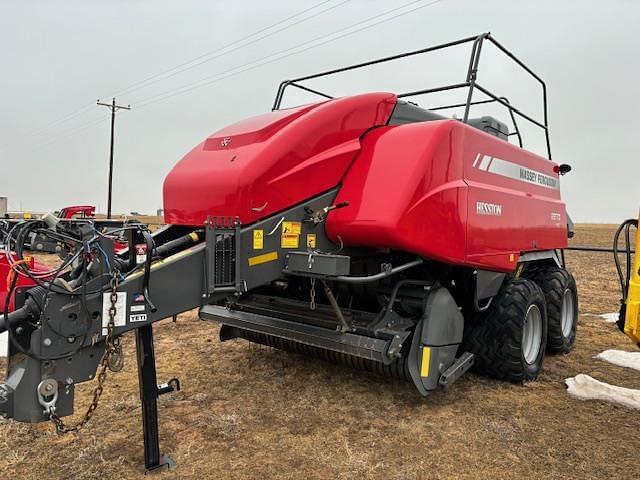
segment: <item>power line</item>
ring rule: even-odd
[[[430,2],[362,27],[352,31],[344,32],[358,26],[418,3],[425,0],[415,0],[398,7],[391,9],[325,35],[301,43],[297,45],[266,56],[212,76],[205,77],[195,82],[149,97],[140,101],[138,108],[142,108],[162,101],[178,95],[186,93],[219,81],[285,58],[302,53],[356,33],[393,20],[440,2],[444,0],[434,0]],[[71,134],[98,124],[104,122],[105,118],[92,122],[62,133],[59,138],[53,137],[51,141],[34,147],[38,149],[50,145]],[[298,51],[290,52],[303,46],[340,33],[342,34]],[[260,62],[276,55],[281,55],[276,58]]]
[[[226,52],[224,50],[284,23],[319,7],[324,4],[328,3],[333,0],[324,0],[311,7],[305,9],[297,13],[259,30],[251,34],[229,43],[212,51],[203,54],[199,56],[137,82],[116,93],[117,96],[136,91],[172,77],[201,65],[215,59],[233,52],[290,28],[320,15],[334,9],[352,0],[345,0],[337,4],[276,30]]]
[[[27,138],[29,138],[60,124],[65,123],[69,120],[89,110],[93,106],[90,104],[76,110],[71,113],[60,118],[32,132]]]
[[[75,117],[82,114],[88,110],[88,106],[84,106],[63,117],[61,117],[45,126],[36,129],[30,132],[19,138],[20,141],[25,141],[29,140],[50,129],[58,125],[65,123]],[[6,153],[11,150],[11,146],[5,146],[0,149],[1,153]],[[53,138],[57,135],[54,135],[50,138]]]
[[[104,116],[99,118],[95,118],[90,121],[80,125],[71,128],[62,132],[57,135],[55,135],[46,141],[42,143],[38,143],[34,145],[21,149],[21,152],[27,152],[36,151],[40,149],[44,148],[56,143],[70,135],[77,133],[88,128],[99,124],[106,121],[108,117]]]
[[[274,62],[321,46],[392,20],[443,1],[444,0],[435,0],[398,14],[381,20],[346,33],[342,33],[358,26],[418,3],[425,0],[414,0],[401,6],[389,10],[330,33],[301,43],[295,46],[285,49],[214,75],[201,78],[200,80],[146,98],[138,101],[139,109],[154,103],[154,104],[174,96],[180,95],[216,82]],[[342,34],[294,52],[290,51],[341,33]],[[270,60],[265,60],[274,56],[278,56]]]
[[[139,90],[166,79],[236,50],[254,43],[262,39],[280,32],[338,7],[352,0],[345,0],[337,4],[268,34],[215,57],[204,60],[205,58],[218,53],[226,49],[298,17],[334,0],[324,0],[318,3],[241,38],[216,49],[146,78],[129,86],[112,96],[118,96],[126,92]],[[26,134],[20,140],[25,141],[57,126],[65,123],[78,116],[90,111],[94,104],[88,104],[78,109]],[[54,134],[50,137],[51,141],[41,145],[58,142],[58,138],[67,136],[67,131],[58,134]],[[4,153],[10,150],[10,147],[4,147],[0,149]],[[196,65],[190,64],[202,60]],[[84,124],[79,128],[83,128],[89,124]],[[75,131],[76,127],[70,129]]]

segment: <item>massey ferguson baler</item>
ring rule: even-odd
[[[63,270],[51,280],[21,294],[22,307],[4,316],[11,340],[8,376],[0,391],[0,409],[6,416],[29,423],[53,419],[60,431],[72,430],[61,419],[73,411],[74,384],[98,377],[96,395],[83,424],[94,410],[108,368],[121,368],[120,334],[133,330],[136,334],[144,424],[146,467],[152,468],[168,464],[158,455],[156,397],[179,386],[176,381],[157,387],[151,323],[197,307],[201,318],[221,323],[220,340],[243,339],[409,380],[422,395],[451,384],[470,368],[503,380],[521,382],[537,378],[546,352],[569,352],[575,340],[578,301],[574,279],[565,268],[563,252],[570,234],[565,204],[561,201],[559,177],[570,168],[550,161],[545,84],[534,73],[488,34],[281,83],[272,112],[236,123],[213,134],[178,162],[164,182],[164,208],[167,227],[153,234],[136,225],[128,228],[129,251],[115,256],[112,240],[94,231],[85,232]],[[472,48],[465,82],[399,94],[380,92],[334,98],[300,82],[462,44]],[[477,83],[477,73],[482,45],[497,48],[540,83],[544,118],[539,121]],[[524,149],[516,116],[542,128],[547,142],[546,158]],[[465,88],[465,102],[426,109],[402,99]],[[322,97],[322,101],[293,108],[279,108],[287,88],[298,88]],[[513,128],[489,116],[470,117],[470,110],[491,102],[503,106]],[[436,112],[458,108],[465,110],[461,119],[448,118]],[[7,243],[21,259],[22,243],[15,239]],[[31,275],[24,263],[13,266],[20,275]]]

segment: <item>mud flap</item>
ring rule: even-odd
[[[432,291],[428,297],[424,315],[416,327],[408,357],[408,368],[411,379],[420,393],[425,396],[430,392],[438,388],[441,375],[456,361],[455,356],[463,337],[464,319],[455,301],[447,289],[442,287]]]

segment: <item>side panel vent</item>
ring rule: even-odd
[[[205,226],[207,251],[206,252],[207,294],[224,291],[237,291],[241,290],[240,273],[240,234],[241,224],[238,217],[208,217]]]

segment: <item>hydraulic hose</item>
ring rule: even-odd
[[[638,220],[634,219],[627,219],[619,226],[614,235],[613,246],[614,260],[619,280],[621,291],[621,305],[619,317],[617,324],[620,330],[624,332],[626,309],[626,304],[631,277],[632,269],[632,251],[630,230],[632,226],[638,228]],[[620,237],[624,230],[625,246],[624,254],[626,262],[624,272],[620,260],[620,253],[618,247]]]
[[[202,230],[197,230],[190,233],[179,237],[169,241],[155,248],[154,253],[155,256],[164,257],[168,255],[174,251],[178,249],[195,243],[199,241],[202,237],[205,231]]]
[[[149,232],[143,231],[142,234],[146,244],[148,254],[147,254],[144,266],[143,287],[143,291],[145,299],[145,303],[149,306],[151,312],[156,312],[157,308],[154,304],[150,298],[149,289],[150,274],[151,264],[152,258],[151,253],[154,249],[154,242],[153,238]]]
[[[635,219],[627,219],[618,228],[615,233],[613,243],[613,247],[614,259],[621,289],[623,303],[627,298],[628,288],[631,275],[632,264],[631,259],[632,249],[630,235],[630,228],[633,226],[638,228],[638,221]],[[624,230],[625,236],[625,250],[623,253],[625,254],[626,266],[624,274],[620,260],[618,246],[620,236]]]
[[[9,326],[14,326],[18,324],[26,321],[32,317],[32,313],[30,309],[26,306],[9,313],[6,318]],[[3,314],[0,318],[0,333],[6,332],[8,327]]]
[[[416,259],[406,263],[383,271],[377,274],[366,276],[342,276],[332,277],[330,280],[347,283],[355,283],[359,284],[366,283],[371,283],[396,274],[424,263],[422,259]]]

